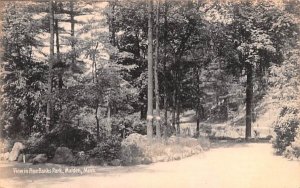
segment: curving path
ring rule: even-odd
[[[216,148],[199,155],[184,159],[179,161],[165,162],[148,165],[141,165],[133,167],[95,167],[96,173],[92,173],[81,175],[68,175],[64,176],[46,175],[36,175],[32,176],[20,175],[15,175],[11,172],[11,167],[4,164],[0,165],[0,173],[5,172],[0,177],[0,188],[20,187],[25,188],[94,188],[107,188],[111,187],[124,188],[156,188],[160,187],[165,188],[240,188],[300,188],[300,161],[290,161],[279,156],[274,156],[272,149],[270,144],[239,144],[228,147]],[[44,169],[45,165],[40,167]]]

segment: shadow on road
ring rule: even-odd
[[[247,141],[244,139],[223,138],[218,139],[216,138],[210,138],[211,145],[211,149],[220,148],[240,147],[246,147],[251,143],[270,143],[270,139],[268,138],[250,139]]]

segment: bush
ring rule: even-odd
[[[123,165],[132,165],[141,163],[141,161],[140,159],[144,157],[144,153],[140,145],[141,144],[146,142],[146,137],[139,134],[133,133],[135,134],[132,134],[122,141],[121,160]]]
[[[119,137],[115,136],[110,136],[103,138],[97,145],[97,146],[88,152],[89,156],[92,158],[97,158],[97,160],[104,162],[110,162],[116,159],[119,159],[121,154],[121,140]]]
[[[66,125],[67,126],[62,126],[61,128],[53,130],[53,131],[45,135],[37,134],[33,135],[30,139],[29,138],[26,144],[27,147],[24,152],[26,153],[33,154],[38,154],[45,153],[50,159],[54,156],[56,148],[59,147],[66,147],[72,149],[70,150],[79,151],[86,151],[91,149],[96,146],[96,142],[92,135],[87,131],[70,126]]]
[[[134,114],[124,117],[116,117],[112,118],[112,134],[117,135],[118,135],[123,138],[125,138],[131,134],[134,133],[143,134],[141,135],[146,135],[146,121],[144,120],[140,120],[140,118],[138,114]]]
[[[44,136],[39,133],[35,133],[37,134],[33,134],[27,141],[25,145],[26,145],[26,147],[23,151],[23,153],[28,154],[40,154],[44,153],[45,154],[50,158],[54,157],[55,152],[57,147],[48,140],[47,140],[45,136]]]
[[[291,145],[291,143],[295,141],[296,133],[300,123],[298,115],[298,109],[291,107],[284,107],[283,109],[282,107],[280,114],[279,119],[275,122],[274,131],[276,135],[273,141],[273,146],[276,150],[276,153],[281,155],[282,154],[283,154],[287,147]]]
[[[123,165],[129,165],[140,164],[141,162],[141,160],[144,156],[143,151],[135,144],[131,144],[127,145],[122,145],[122,151],[121,160]]]
[[[298,127],[297,136],[295,137],[295,141],[291,143],[291,145],[287,147],[283,154],[286,157],[290,159],[298,158],[296,159],[300,158],[300,130]]]
[[[156,140],[154,137],[151,141],[147,140],[147,136],[134,133],[125,138],[122,142],[122,156],[121,160],[123,165],[146,164],[153,163],[151,162],[166,161],[175,160],[190,156],[194,154],[200,153],[202,151],[202,147],[200,145],[199,140],[192,138],[185,138],[172,136],[166,140]]]

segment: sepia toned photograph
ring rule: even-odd
[[[13,0],[0,0],[0,188],[300,188],[300,0]]]

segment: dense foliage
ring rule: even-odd
[[[299,124],[300,122],[298,116],[297,118],[298,110],[291,107],[283,107],[280,114],[278,121],[275,122],[274,129],[276,136],[274,140],[273,146],[277,149],[276,153],[279,154],[283,154],[287,147],[291,145],[291,143],[295,141],[295,139],[297,132],[298,127],[299,129]]]
[[[75,151],[86,151],[91,149],[95,147],[96,145],[96,141],[94,137],[88,131],[76,128],[69,126],[64,126],[59,129],[54,130],[47,134],[43,135],[37,134],[39,135],[34,135],[30,138],[28,139],[27,144],[27,148],[23,151],[26,153],[35,154],[46,153],[50,158],[54,156],[55,150],[56,148],[61,147],[66,147],[71,149]]]
[[[90,157],[99,159],[103,164],[105,162],[108,163],[116,159],[120,159],[121,151],[121,141],[120,137],[116,136],[109,136],[104,138],[103,138],[100,143],[98,143],[96,147],[89,151],[88,153]]]
[[[64,146],[76,151],[91,151],[91,155],[105,161],[109,158],[116,159],[120,156],[120,139],[125,139],[133,133],[146,134],[147,96],[147,71],[148,46],[153,43],[155,47],[155,60],[158,65],[155,69],[157,94],[156,99],[152,102],[157,104],[153,123],[161,122],[163,127],[153,130],[154,134],[161,132],[165,138],[174,134],[181,135],[181,115],[188,110],[194,111],[197,127],[194,136],[200,137],[200,121],[212,123],[229,121],[239,125],[246,125],[246,139],[250,138],[253,131],[251,125],[257,117],[256,108],[266,98],[271,98],[276,106],[283,109],[274,126],[276,135],[274,145],[278,149],[278,153],[284,153],[287,147],[298,148],[299,106],[291,106],[299,97],[299,54],[296,50],[299,46],[299,1],[285,1],[280,4],[264,1],[229,1],[225,2],[213,1],[172,1],[154,2],[153,10],[148,13],[149,2],[136,0],[121,0],[108,2],[86,1],[51,1],[46,5],[40,1],[27,2],[3,3],[1,42],[3,49],[1,58],[0,137],[16,140],[28,140],[28,153],[47,153],[51,158],[57,147]],[[149,41],[149,21],[158,32],[153,32],[153,40]],[[241,116],[240,120],[235,120],[237,116]],[[155,21],[150,19],[155,14]]]

